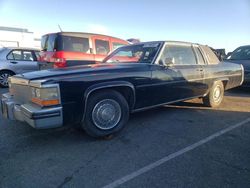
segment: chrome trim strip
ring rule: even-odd
[[[131,111],[133,112],[131,113],[135,113],[141,111],[142,111],[153,108],[169,104],[183,101],[192,99],[202,97],[205,95],[198,95],[198,96],[187,98],[177,100],[166,102],[168,103],[163,103],[155,105],[145,107],[136,109]]]
[[[203,81],[209,79],[213,79],[218,80],[222,79],[225,80],[225,78],[235,76],[241,76],[241,74],[233,74],[235,75],[230,75],[218,77],[214,77],[202,78],[198,79],[184,80],[186,79],[175,81],[171,80],[159,83],[147,84],[138,86],[135,88],[140,88],[150,86],[157,86],[169,84],[173,84],[177,83],[186,82]]]
[[[240,84],[241,85],[242,85],[244,81],[244,75],[245,77],[244,73],[245,74],[244,72],[244,68],[242,64],[241,63],[242,75],[242,80]]]

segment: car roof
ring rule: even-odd
[[[237,49],[240,48],[244,47],[243,48],[245,47],[250,48],[250,45],[245,45],[237,47]]]
[[[97,35],[100,36],[109,37],[120,40],[125,41],[128,43],[129,43],[129,42],[123,39],[116,37],[108,35],[94,33],[82,32],[63,32],[65,31],[62,32],[48,33],[42,36],[44,36],[53,34],[64,35],[68,35],[72,36],[76,35],[74,36],[84,35],[93,36]]]

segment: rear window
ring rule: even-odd
[[[59,35],[57,38],[57,51],[62,51],[79,52],[90,53],[89,40],[88,38],[78,37],[69,36],[65,36]]]
[[[207,57],[208,63],[209,64],[218,64],[220,61],[219,60],[213,51],[207,46],[201,46],[202,49],[205,53]]]

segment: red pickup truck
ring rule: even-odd
[[[40,58],[40,69],[57,68],[78,65],[97,63],[102,61],[108,54],[108,53],[121,46],[129,44],[129,42],[121,39],[109,36],[104,35],[87,33],[71,32],[59,32],[57,33],[52,33],[42,36]]]

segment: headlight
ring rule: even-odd
[[[32,98],[31,100],[32,102],[37,104],[41,106],[51,106],[60,104],[59,92],[58,87],[50,87],[40,88],[32,87],[31,90],[32,94]]]

